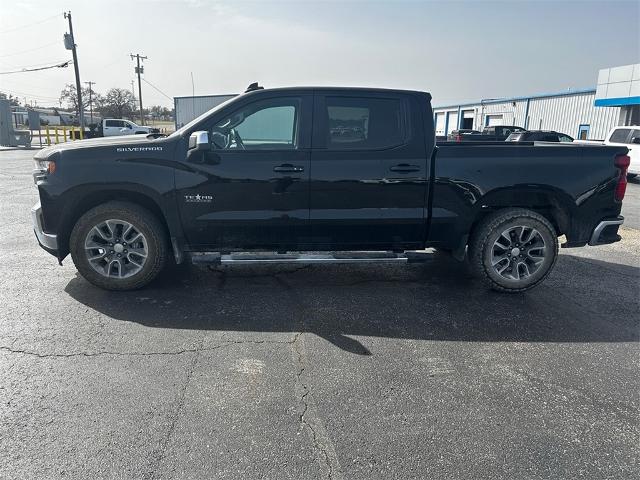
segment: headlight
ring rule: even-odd
[[[49,174],[53,174],[56,168],[56,164],[54,160],[49,160],[35,159],[34,161],[35,169],[41,172],[45,172]]]

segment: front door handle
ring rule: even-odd
[[[304,171],[304,167],[290,164],[283,164],[273,168],[273,171],[279,173],[289,173],[302,172]]]
[[[396,165],[389,168],[390,171],[404,173],[416,172],[420,171],[420,167],[416,165],[402,164],[398,164],[400,165]]]

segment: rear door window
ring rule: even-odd
[[[632,130],[630,129],[616,129],[612,134],[609,140],[610,142],[617,143],[628,143],[629,141],[629,137]]]
[[[359,97],[347,97],[325,96],[324,118],[320,119],[320,144],[331,150],[377,150],[390,148],[401,145],[406,142],[409,130],[405,102],[399,98]]]

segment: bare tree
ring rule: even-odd
[[[18,97],[14,97],[13,95],[9,94],[8,95],[3,92],[0,92],[0,99],[4,99],[9,100],[11,106],[19,106],[20,104]]]
[[[76,86],[72,84],[67,84],[61,92],[60,97],[60,102],[64,104],[78,114],[78,98]],[[83,100],[86,99],[83,103],[85,108],[88,108],[89,92],[88,88],[82,88],[82,92],[81,90]],[[92,98],[95,107],[96,103],[96,99]]]
[[[148,113],[155,119],[162,120],[171,120],[171,110],[165,107],[159,105],[155,105],[150,108]]]
[[[131,92],[127,89],[117,88],[112,88],[107,91],[105,95],[100,97],[97,108],[103,117],[120,118],[130,117],[135,108],[135,98]]]

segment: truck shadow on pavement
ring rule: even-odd
[[[636,342],[640,340],[638,291],[628,285],[638,285],[640,268],[567,255],[561,255],[555,270],[544,284],[527,293],[512,295],[493,292],[471,277],[465,265],[443,255],[435,254],[426,265],[320,265],[301,267],[283,266],[175,267],[146,289],[130,292],[107,292],[94,287],[78,276],[69,282],[64,290],[75,300],[116,320],[133,322],[153,328],[272,333],[303,332],[314,333],[342,349],[357,354],[372,354],[358,337],[373,337],[441,341],[517,342]]]

